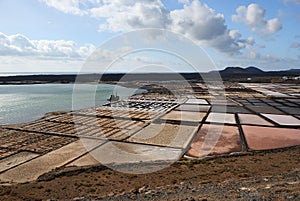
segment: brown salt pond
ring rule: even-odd
[[[239,135],[238,128],[234,126],[226,126],[210,124],[204,124],[198,133],[190,147],[190,148],[186,154],[187,156],[196,157],[204,157],[207,155],[211,155],[226,154],[234,152],[238,152],[242,151],[241,140]]]
[[[206,114],[207,113],[202,112],[198,112],[180,111],[174,111],[174,110],[172,111],[161,118],[161,119],[166,120],[184,121],[197,122],[201,122],[203,118]]]
[[[288,115],[283,115],[267,114],[262,114],[262,115],[271,120],[279,124],[279,125],[292,126],[300,126],[300,120],[292,116]]]
[[[66,166],[70,167],[74,166],[79,167],[86,166],[97,165],[101,163],[93,157],[94,156],[89,153],[85,154],[87,155],[83,155],[83,156],[68,164]]]
[[[252,150],[264,150],[280,148],[298,145],[300,145],[300,130],[296,129],[278,128],[269,127],[249,126],[242,126],[243,131],[249,148]]]
[[[100,163],[109,167],[115,170],[127,173],[142,174],[160,170],[162,168],[160,164],[156,164],[155,162],[160,161],[170,164],[178,160],[183,154],[183,150],[175,148],[146,145],[130,143],[122,142],[118,142],[108,141],[108,142],[97,148],[93,150],[89,153],[94,159],[85,159],[85,162],[91,163],[95,163],[96,159]],[[143,165],[146,163],[147,165]]]
[[[192,138],[196,132],[199,126],[200,125],[186,125],[166,124],[151,124],[144,129],[140,131],[136,134],[128,139],[128,141],[142,143],[151,144],[155,145],[168,146],[182,148],[186,148],[192,139]]]
[[[239,119],[241,124],[247,124],[256,125],[273,126],[273,124],[267,121],[261,117],[257,115],[251,114],[238,114]]]
[[[20,152],[16,154],[15,154],[1,160],[0,161],[0,172],[7,170],[13,167],[28,161],[40,155],[37,155],[39,154],[28,152]]]
[[[210,108],[210,106],[208,105],[201,105],[187,104],[183,104],[179,106],[176,109],[176,110],[183,111],[201,112],[208,112]]]
[[[99,140],[93,140],[85,139],[80,141],[76,141],[61,148],[48,153],[39,157],[37,157],[12,169],[10,169],[0,175],[0,182],[13,182],[20,183],[32,181],[36,180],[39,176],[48,172],[55,168],[60,167],[75,159],[84,154],[89,152],[92,149],[98,146],[104,142]]]

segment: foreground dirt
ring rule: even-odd
[[[264,177],[257,177],[246,179],[231,179],[218,183],[213,182],[209,183],[194,181],[182,182],[179,184],[163,186],[153,189],[149,189],[145,187],[125,194],[109,196],[101,199],[96,198],[77,198],[82,201],[99,200],[118,200],[122,201],[129,200],[169,200],[167,201],[183,200],[242,200],[300,200],[300,185],[299,181],[300,171],[299,169],[286,174]]]
[[[81,168],[68,168],[55,170],[49,174],[43,176],[37,181],[31,183],[19,184],[8,186],[0,186],[0,200],[79,200],[83,201],[90,200],[300,200],[300,147],[295,147],[286,150],[282,150],[274,152],[264,152],[241,156],[235,156],[205,160],[180,161],[173,165],[158,172],[144,175],[133,175],[121,173],[111,170],[102,166]]]

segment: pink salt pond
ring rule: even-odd
[[[269,127],[247,126],[242,126],[243,131],[249,148],[253,150],[264,150],[280,148],[298,145],[300,145],[300,130],[296,129],[278,128]]]
[[[208,155],[212,155],[227,154],[234,152],[238,152],[242,151],[241,141],[237,127],[233,126],[226,126],[210,124],[204,124],[198,133],[192,144],[191,144],[190,148],[186,154],[187,156],[196,157],[204,157]]]

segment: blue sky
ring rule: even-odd
[[[275,0],[271,2],[266,0],[254,1],[227,0],[222,2],[214,0],[189,1],[185,0],[78,0],[0,0],[0,72],[78,72],[90,54],[98,47],[106,41],[112,38],[128,32],[145,28],[156,28],[165,29],[182,34],[192,40],[207,52],[215,63],[218,69],[222,69],[227,66],[257,66],[265,70],[274,70],[296,68],[300,68],[300,0]]]

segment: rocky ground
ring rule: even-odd
[[[79,169],[74,167],[54,170],[49,174],[40,177],[38,181],[22,184],[18,184],[7,186],[0,186],[0,200],[77,200],[81,201],[100,200],[214,200],[300,200],[300,147],[295,147],[283,150],[252,153],[241,156],[220,157],[207,160],[182,160],[160,171],[149,174],[141,175],[126,174],[114,171],[102,166],[81,168]]]
[[[282,174],[264,177],[255,177],[248,179],[231,179],[218,183],[210,183],[194,181],[189,181],[181,182],[178,184],[164,186],[153,189],[145,187],[140,188],[124,194],[108,196],[104,198],[85,197],[74,199],[83,201],[98,200],[108,201],[115,200],[123,201],[128,200],[178,200],[187,200],[191,201],[198,200],[248,200],[300,200],[300,170],[298,169],[287,174]]]

